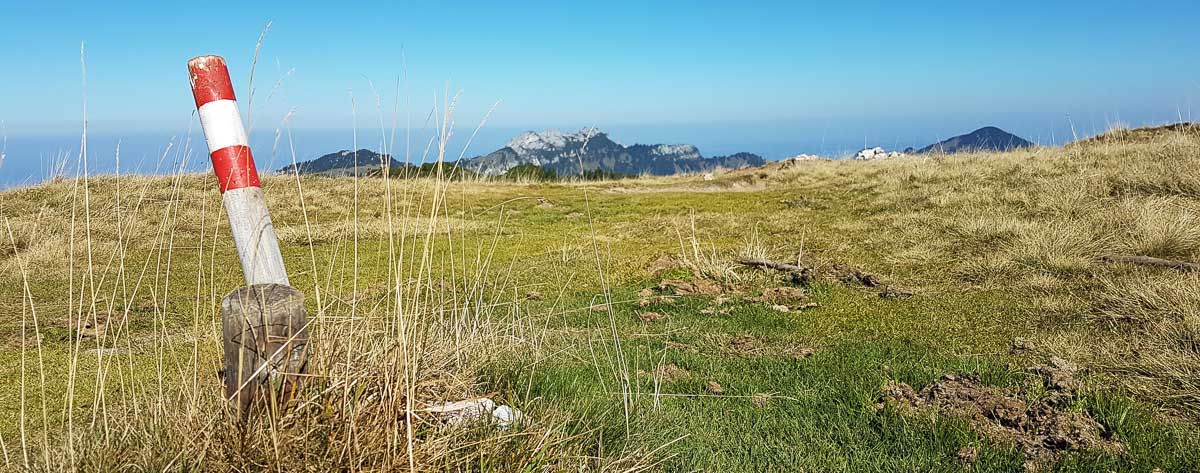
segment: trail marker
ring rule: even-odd
[[[255,398],[270,392],[289,394],[306,369],[308,337],[306,327],[303,294],[290,286],[232,86],[225,60],[219,56],[199,56],[188,61],[190,83],[233,237],[247,286],[235,290],[225,297],[221,306],[224,344],[226,396],[245,414]]]

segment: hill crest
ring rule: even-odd
[[[938,153],[944,153],[948,154],[962,152],[985,151],[1008,151],[1016,149],[1027,148],[1035,145],[1031,142],[994,126],[985,126],[969,133],[953,137],[928,146],[917,151],[917,154]]]

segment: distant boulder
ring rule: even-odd
[[[872,148],[867,148],[860,151],[852,158],[855,160],[870,160],[894,158],[905,156],[906,154],[894,151],[890,152],[881,147],[874,147]]]
[[[1008,151],[1016,149],[1027,148],[1034,146],[1034,144],[1022,138],[995,127],[987,126],[964,135],[960,135],[923,148],[917,152],[918,154],[935,153],[951,153],[985,151]]]

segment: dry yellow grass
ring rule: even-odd
[[[1196,216],[1200,203],[1200,128],[1192,126],[1114,131],[1111,135],[1062,148],[1044,148],[1000,154],[990,153],[860,163],[814,162],[772,180],[807,189],[826,187],[843,188],[840,198],[860,202],[866,214],[852,233],[886,236],[873,242],[875,256],[922,254],[921,260],[908,263],[928,287],[951,287],[944,276],[955,275],[970,283],[1005,289],[1031,289],[1040,309],[1078,321],[1104,319],[1106,323],[1061,328],[1062,333],[1046,336],[1053,346],[1098,369],[1120,374],[1115,379],[1151,398],[1194,413],[1200,408],[1200,392],[1195,381],[1200,362],[1196,341],[1197,286],[1195,276],[1167,270],[1116,266],[1096,261],[1102,255],[1142,255],[1189,261],[1200,261],[1200,228]],[[1099,337],[1113,343],[1091,343]]]
[[[637,470],[649,464],[638,451],[601,459],[590,456],[553,411],[539,412],[538,424],[511,430],[440,428],[437,416],[423,412],[431,404],[479,396],[475,368],[507,355],[538,356],[544,330],[522,309],[506,267],[491,268],[494,236],[504,212],[449,216],[448,183],[439,180],[317,179],[302,184],[289,176],[269,177],[264,182],[294,283],[307,294],[314,343],[305,393],[282,410],[263,413],[244,426],[220,395],[219,300],[242,278],[231,255],[224,214],[210,176],[180,174],[166,177],[105,176],[64,180],[0,193],[1,261],[4,291],[0,291],[0,336],[4,345],[5,417],[0,433],[4,464],[42,470],[114,471],[134,467],[158,470],[441,470],[481,461],[509,471],[538,466],[555,469],[610,468]],[[510,404],[523,402],[513,393],[497,393]]]
[[[534,410],[539,422],[515,431],[445,429],[412,414],[431,402],[484,394],[487,366],[517,361],[524,373],[573,353],[563,345],[588,347],[597,376],[614,391],[629,390],[630,361],[612,360],[623,335],[608,325],[614,311],[596,312],[585,331],[565,322],[616,289],[642,283],[646,264],[665,253],[675,256],[692,275],[751,287],[770,279],[732,264],[735,255],[791,259],[800,253],[821,261],[865,268],[915,290],[933,306],[971,300],[1004,301],[1042,354],[1071,358],[1170,416],[1194,419],[1200,409],[1200,292],[1195,275],[1098,262],[1104,254],[1136,254],[1195,261],[1200,259],[1200,136],[1191,130],[1168,130],[1146,139],[1104,140],[1069,147],[869,162],[812,162],[786,169],[729,171],[708,182],[694,176],[560,184],[270,177],[265,184],[294,283],[307,294],[319,347],[312,392],[293,409],[260,418],[241,435],[218,393],[218,302],[225,293],[241,284],[214,184],[207,176],[113,177],[67,180],[0,193],[0,339],[6,384],[0,435],[8,466],[28,464],[49,470],[111,470],[134,464],[151,469],[447,469],[469,465],[498,470],[635,469],[653,466],[662,442],[598,453],[594,433],[572,424],[572,407],[525,398],[530,391],[494,393]],[[996,348],[992,333],[946,350],[971,356],[979,347]],[[616,413],[629,408],[637,393],[622,392],[608,401]],[[941,320],[921,312],[907,324],[938,324]],[[531,288],[547,297],[542,304],[525,300]],[[554,206],[538,207],[539,196]]]

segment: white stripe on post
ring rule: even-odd
[[[248,142],[241,119],[240,114],[236,101],[232,100],[216,100],[200,106],[198,110],[202,126],[210,151],[220,150],[229,146],[241,145],[248,146]]]
[[[214,169],[245,278],[247,285],[274,283],[290,286],[277,240],[259,181],[224,59],[218,56],[200,56],[189,61],[189,76],[201,122],[209,148]]]

